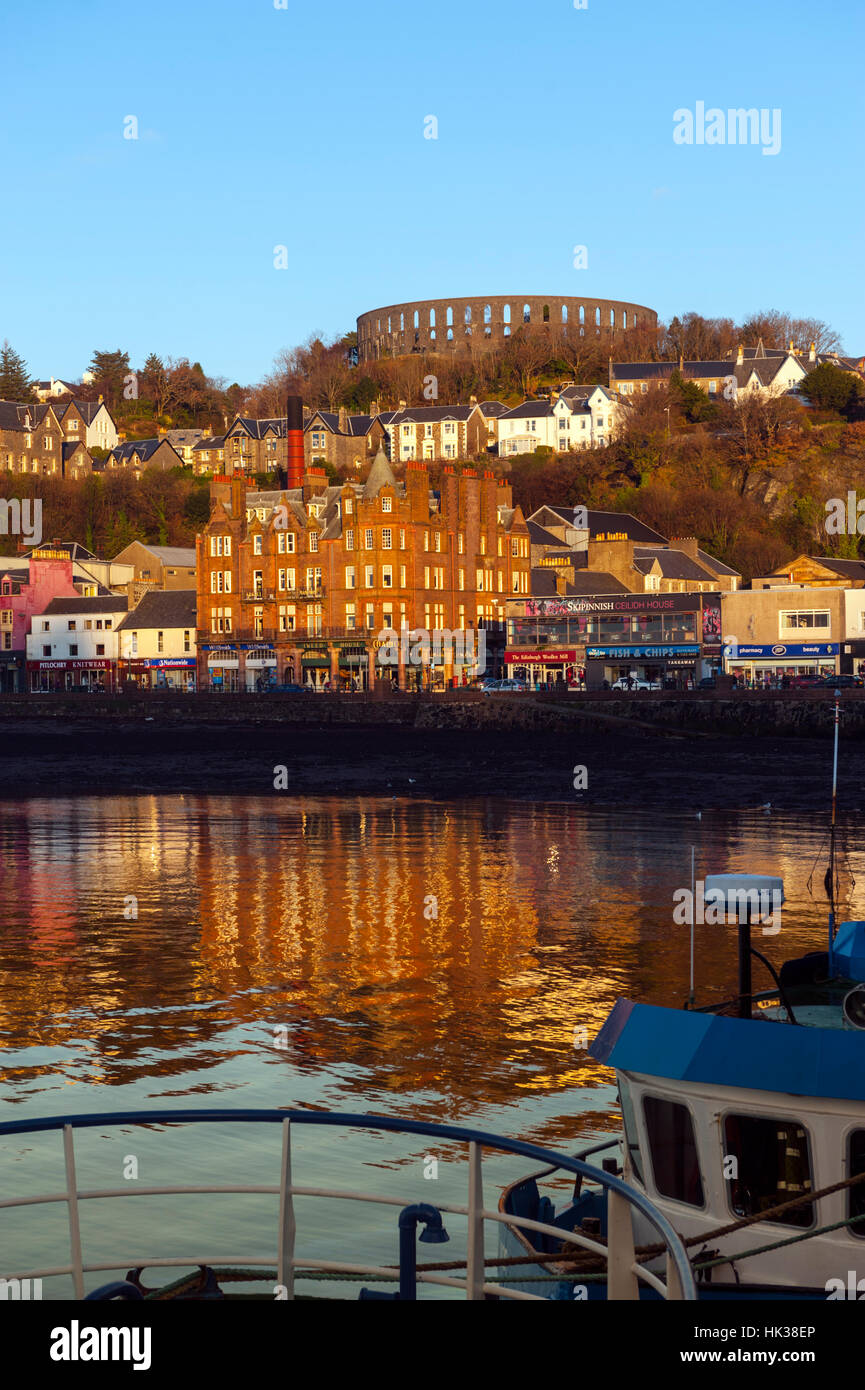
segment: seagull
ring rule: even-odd
[[[416,781],[416,779],[410,778],[408,778],[408,782],[413,785]]]
[[[763,803],[759,808],[760,809],[767,813],[768,813],[772,810],[771,802]]]
[[[696,820],[700,821],[702,818],[702,813],[703,812],[699,811],[696,814]]]

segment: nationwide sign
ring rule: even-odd
[[[696,658],[700,652],[699,645],[687,645],[655,646],[589,646],[586,650],[587,659],[599,659],[620,658],[653,660],[677,656],[682,657],[688,656]]]
[[[732,648],[725,648],[725,656],[732,660],[757,657],[777,657],[781,658],[835,656],[839,651],[839,643],[827,643],[825,644],[802,644],[738,645]]]
[[[197,665],[195,657],[185,657],[183,658],[133,658],[119,664],[127,666],[132,670],[155,669],[194,669]]]

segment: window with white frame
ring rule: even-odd
[[[830,628],[830,610],[801,609],[795,610],[782,611],[780,615],[780,632],[783,634],[794,631],[814,632],[818,631],[827,632]]]

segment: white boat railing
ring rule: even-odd
[[[391,1266],[324,1260],[297,1255],[295,1198],[309,1197],[377,1204],[407,1209],[406,1198],[361,1191],[308,1186],[294,1181],[292,1166],[292,1127],[322,1125],[416,1134],[468,1145],[468,1203],[441,1202],[421,1208],[426,1212],[455,1214],[467,1219],[466,1277],[426,1269],[411,1270],[411,1281],[457,1289],[472,1301],[492,1297],[545,1302],[542,1296],[487,1279],[484,1236],[488,1222],[552,1237],[601,1257],[606,1263],[608,1300],[638,1299],[640,1281],[666,1299],[697,1299],[690,1262],[681,1240],[662,1213],[645,1196],[614,1175],[577,1159],[492,1133],[381,1116],[317,1111],[248,1110],[161,1110],[53,1117],[43,1120],[0,1123],[0,1142],[9,1135],[54,1130],[62,1131],[66,1186],[60,1191],[0,1199],[0,1210],[65,1202],[68,1212],[69,1262],[5,1274],[6,1283],[71,1275],[76,1299],[85,1299],[85,1275],[105,1271],[225,1266],[276,1271],[275,1297],[294,1299],[296,1282],[308,1272],[392,1280],[402,1288],[401,1269]],[[74,1138],[75,1129],[134,1124],[216,1123],[279,1123],[282,1135],[281,1171],[279,1184],[210,1183],[82,1189],[77,1185]],[[274,1195],[279,1198],[277,1250],[275,1254],[199,1251],[182,1256],[162,1256],[149,1251],[119,1254],[106,1261],[87,1261],[83,1253],[79,1205],[89,1200],[217,1193]],[[585,1232],[488,1209],[484,1204],[482,1158],[484,1148],[539,1160],[600,1184],[607,1192],[608,1239],[606,1245]],[[637,1210],[654,1226],[667,1253],[664,1280],[636,1259],[632,1217]],[[580,1273],[558,1274],[558,1282],[580,1284]],[[538,1275],[526,1269],[526,1282],[537,1282]]]

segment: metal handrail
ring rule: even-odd
[[[58,1116],[0,1123],[0,1136],[62,1130],[66,1172],[66,1191],[1,1200],[0,1209],[62,1201],[68,1205],[71,1258],[69,1264],[7,1276],[20,1279],[72,1274],[77,1299],[84,1298],[84,1273],[111,1269],[225,1264],[267,1268],[276,1265],[279,1283],[293,1299],[295,1271],[304,1269],[391,1276],[393,1268],[299,1258],[295,1254],[294,1196],[311,1196],[363,1201],[403,1207],[402,1197],[302,1186],[292,1181],[291,1130],[292,1124],[382,1130],[467,1143],[469,1147],[469,1204],[439,1203],[440,1210],[466,1216],[468,1224],[466,1279],[420,1271],[418,1280],[462,1289],[469,1299],[482,1299],[487,1293],[511,1299],[536,1299],[540,1297],[486,1281],[483,1236],[486,1221],[562,1238],[608,1260],[608,1298],[637,1298],[639,1279],[667,1298],[697,1300],[692,1271],[684,1245],[666,1217],[641,1193],[613,1175],[569,1156],[559,1155],[540,1146],[475,1129],[366,1114],[265,1109],[223,1110],[157,1110]],[[79,1190],[75,1173],[74,1130],[112,1125],[175,1125],[187,1123],[280,1123],[283,1135],[281,1180],[278,1185],[213,1184],[113,1189]],[[103,1197],[185,1194],[197,1192],[269,1193],[280,1197],[278,1258],[250,1255],[163,1257],[117,1256],[113,1262],[86,1263],[83,1257],[78,1202]],[[483,1148],[521,1155],[592,1179],[608,1190],[608,1245],[602,1244],[578,1230],[565,1232],[561,1227],[484,1208],[480,1152]],[[636,1260],[631,1219],[634,1208],[656,1229],[667,1250],[666,1283]]]

